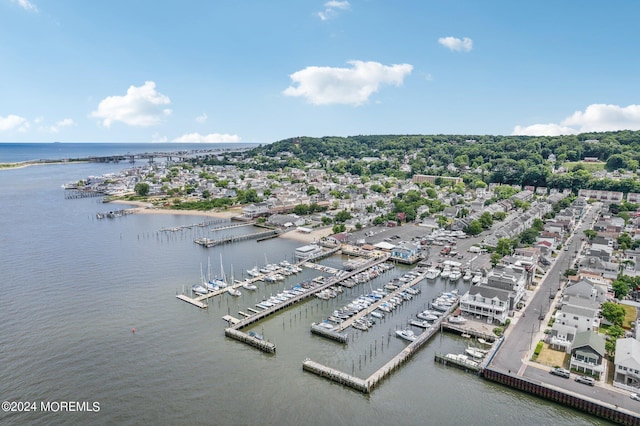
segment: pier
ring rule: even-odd
[[[448,354],[444,355],[436,352],[435,357],[435,361],[439,362],[445,365],[445,366],[450,364],[458,367],[466,371],[471,371],[477,373],[482,370],[481,369],[478,362],[465,358],[460,357],[455,354]]]
[[[231,243],[253,239],[259,239],[273,237],[279,235],[280,231],[278,230],[270,230],[266,231],[262,231],[254,233],[236,236],[230,236],[217,239],[201,238],[194,240],[195,243],[207,248],[223,244]]]
[[[179,294],[175,296],[177,298],[188,303],[198,307],[198,308],[205,309],[207,308],[207,305],[198,300],[189,297],[185,295]]]

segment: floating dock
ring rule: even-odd
[[[198,307],[202,309],[206,309],[208,306],[200,301],[181,294],[179,294],[175,296],[177,298],[188,303]]]
[[[471,371],[477,373],[482,370],[478,362],[461,357],[457,354],[449,354],[444,355],[437,353],[435,355],[435,361],[439,362],[445,365],[453,365],[458,367],[466,371]]]

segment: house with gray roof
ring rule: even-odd
[[[605,372],[604,358],[606,354],[605,343],[605,337],[593,331],[585,331],[576,334],[571,348],[570,369],[599,377]]]
[[[495,322],[500,324],[504,324],[508,316],[510,296],[510,291],[478,285],[479,286],[473,286],[460,298],[460,310],[464,313],[477,318],[481,318],[490,323]]]

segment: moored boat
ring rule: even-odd
[[[408,329],[404,329],[400,330],[396,330],[396,336],[408,341],[414,341],[417,337],[413,331]]]

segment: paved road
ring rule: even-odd
[[[513,322],[509,328],[504,342],[489,366],[494,369],[519,375],[529,379],[551,385],[640,413],[640,402],[631,400],[628,392],[619,391],[611,386],[598,383],[594,388],[574,381],[575,373],[570,380],[550,374],[548,367],[528,362],[537,342],[543,338],[543,332],[553,311],[552,305],[557,301],[562,274],[574,263],[582,244],[583,231],[592,228],[593,223],[600,209],[600,205],[593,205],[576,228],[566,250],[561,250],[558,256],[535,290],[534,295],[528,302],[523,315]]]

